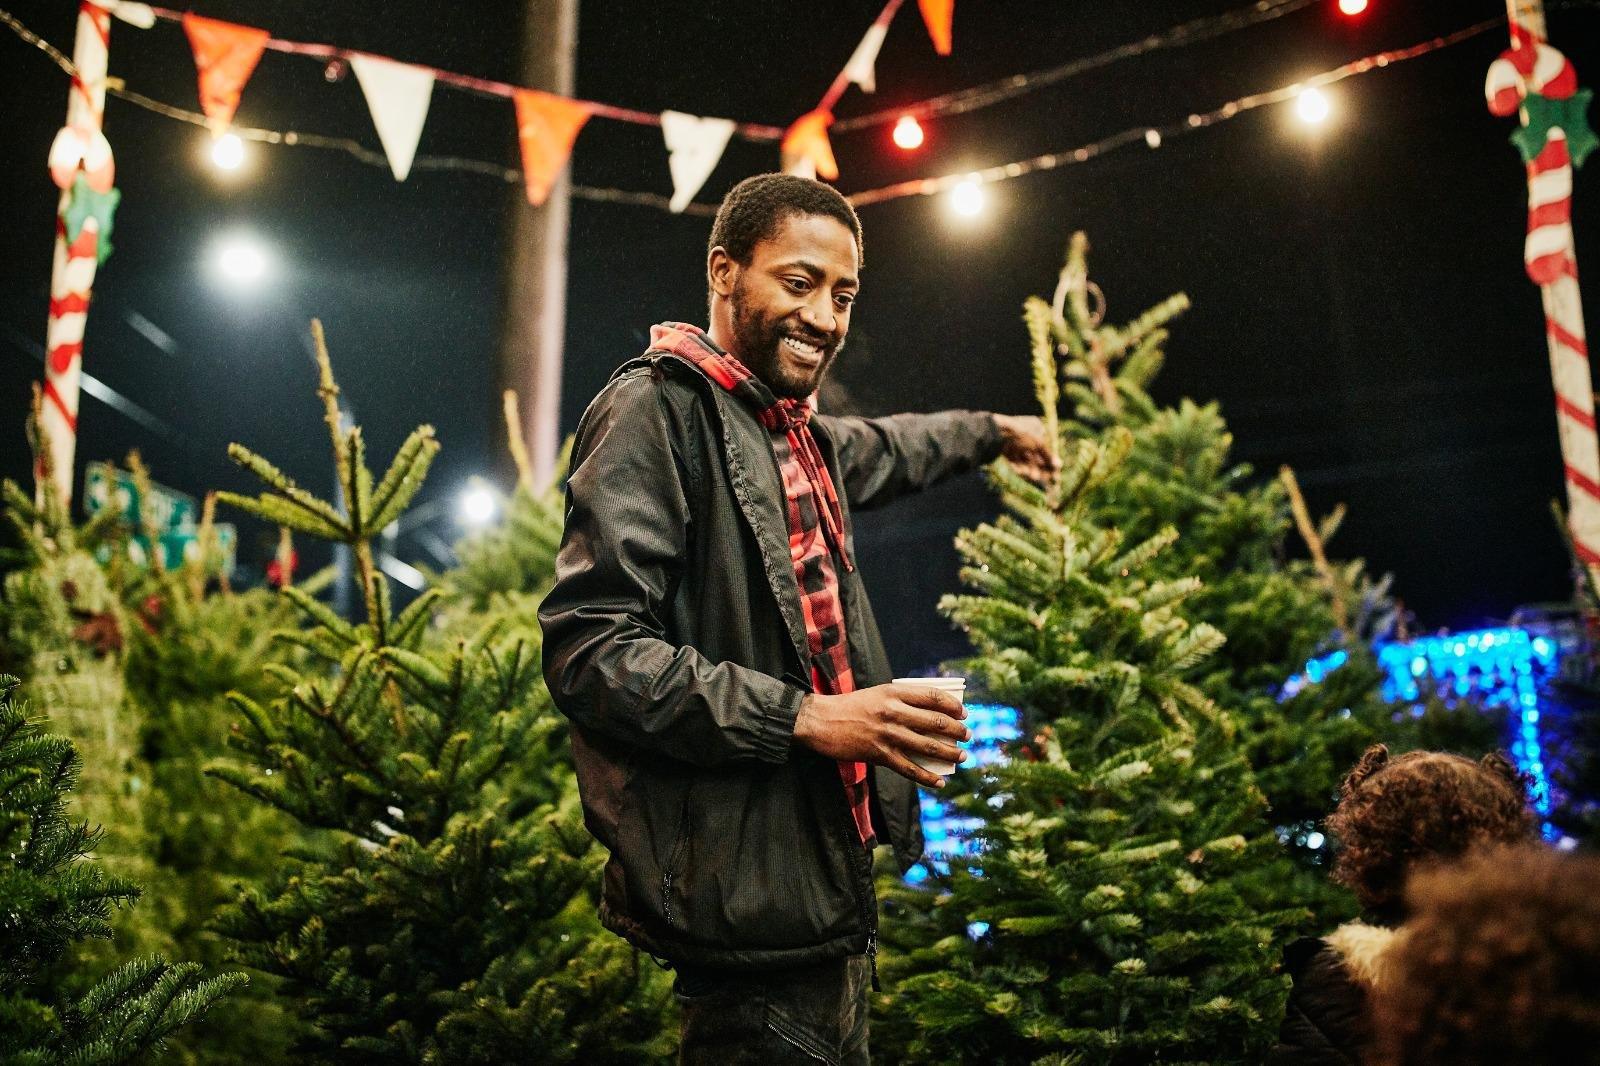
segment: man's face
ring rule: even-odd
[[[857,275],[858,250],[851,229],[831,216],[793,215],[785,219],[775,233],[754,247],[749,265],[735,265],[730,298],[735,355],[779,398],[805,398],[814,392],[845,341],[852,306],[859,286]]]

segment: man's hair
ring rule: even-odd
[[[793,215],[818,215],[836,219],[850,230],[855,239],[858,267],[865,262],[861,224],[853,208],[835,188],[821,182],[793,175],[770,173],[747,178],[734,187],[723,200],[712,227],[708,251],[720,245],[735,262],[747,265],[757,244],[775,235],[785,220]]]
[[[1384,979],[1373,990],[1374,1031],[1379,1047],[1378,1061],[1391,1066],[1444,1063],[1477,1066],[1491,1064],[1596,1062],[1600,1037],[1600,860],[1592,856],[1566,855],[1537,845],[1479,851],[1460,863],[1420,872],[1407,886],[1410,916]]]
[[[1536,826],[1526,796],[1527,781],[1504,755],[1493,753],[1478,761],[1444,752],[1414,751],[1391,760],[1386,745],[1378,744],[1368,748],[1342,784],[1340,804],[1326,822],[1336,837],[1339,847],[1333,877],[1351,889],[1363,907],[1386,922],[1404,917],[1403,889],[1408,875],[1421,864],[1455,858],[1478,846],[1530,840]]]

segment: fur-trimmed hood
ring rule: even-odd
[[[1369,990],[1386,984],[1392,976],[1395,953],[1404,934],[1396,929],[1353,921],[1342,925],[1324,938],[1324,943],[1339,955],[1352,980]]]
[[[1372,991],[1393,982],[1397,950],[1405,933],[1383,926],[1351,921],[1321,938],[1306,938],[1291,944],[1285,954],[1285,968],[1294,980],[1278,1042],[1266,1059],[1270,1066],[1355,1066],[1363,1061],[1371,1038],[1367,1004]]]

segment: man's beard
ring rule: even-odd
[[[842,338],[832,345],[800,325],[782,320],[764,321],[745,298],[743,279],[735,284],[732,300],[734,338],[738,349],[733,354],[780,399],[803,399],[815,392],[843,345]],[[779,347],[784,337],[793,334],[796,338],[822,347],[821,361],[813,371],[799,371],[785,365]]]

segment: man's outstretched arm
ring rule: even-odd
[[[817,415],[834,442],[846,497],[853,510],[866,510],[889,503],[900,496],[930,487],[952,476],[975,468],[1004,455],[1026,475],[1041,480],[1053,466],[1042,420],[1033,416],[1015,416],[969,411],[947,411],[928,414],[903,414],[873,419]]]

